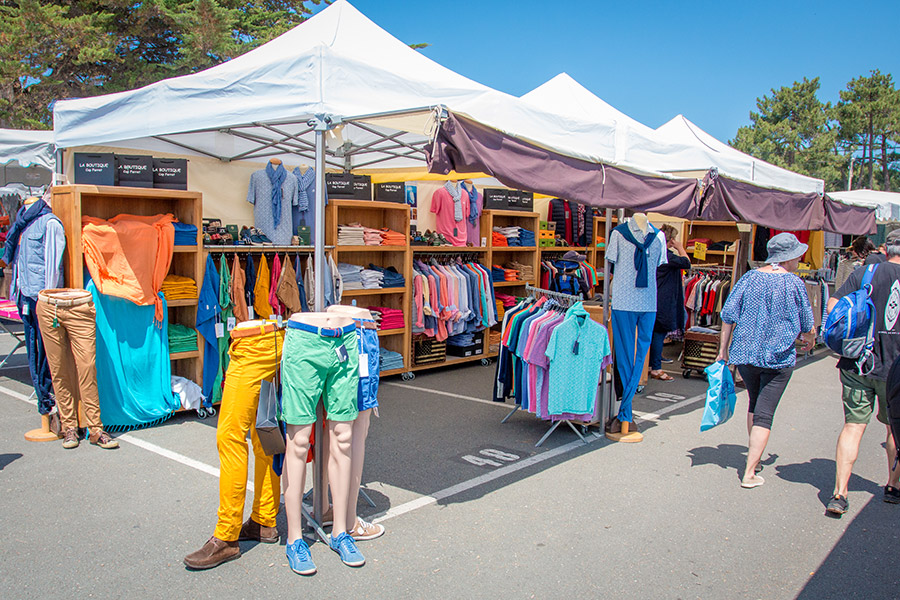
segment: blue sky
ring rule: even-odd
[[[350,0],[356,7],[390,33],[407,43],[430,43],[422,52],[432,59],[472,79],[518,96],[564,71],[619,110],[654,128],[680,112],[723,142],[733,137],[738,127],[747,124],[756,98],[804,77],[821,77],[820,100],[836,102],[847,81],[876,68],[900,77],[900,1],[850,2],[794,0],[745,2],[588,1],[490,1],[421,2],[393,0]]]

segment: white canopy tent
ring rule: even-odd
[[[881,222],[900,221],[900,193],[863,189],[850,191],[834,192],[829,192],[828,196],[845,204],[873,208],[876,212],[876,219]]]
[[[640,168],[674,174],[702,174],[712,168],[718,169],[719,173],[731,178],[765,187],[800,193],[824,193],[824,181],[800,175],[744,154],[717,140],[680,115],[655,130],[644,125],[614,108],[563,72],[521,98],[535,106],[549,111],[556,110],[566,115],[583,119],[611,120],[615,122],[617,134],[615,155],[618,162]]]
[[[55,153],[53,141],[54,131],[30,130],[0,129],[0,165],[14,160],[24,167],[34,164],[53,170],[55,166]]]

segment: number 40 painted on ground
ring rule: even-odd
[[[478,451],[479,456],[471,455],[464,455],[460,458],[465,461],[476,466],[487,467],[501,467],[505,463],[513,462],[521,458],[519,455],[494,449],[489,448]]]

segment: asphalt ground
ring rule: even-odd
[[[548,425],[521,411],[500,424],[511,407],[488,402],[495,367],[474,366],[420,373],[415,380],[385,379],[380,394],[380,417],[372,421],[364,483],[376,507],[360,506],[360,514],[381,520],[388,532],[380,539],[359,544],[368,561],[362,569],[349,569],[321,542],[311,546],[319,574],[305,579],[287,569],[283,545],[242,543],[242,558],[205,572],[188,572],[180,560],[205,542],[214,528],[218,497],[215,421],[184,413],[155,428],[120,435],[122,448],[108,452],[84,443],[76,450],[63,450],[59,443],[28,443],[21,435],[38,424],[37,408],[25,401],[30,391],[23,353],[0,373],[0,507],[0,598],[92,597],[113,598],[289,598],[299,594],[335,598],[899,598],[900,592],[896,555],[900,545],[900,508],[880,500],[886,471],[883,426],[874,424],[864,438],[851,486],[849,514],[838,520],[823,515],[834,482],[834,444],[843,420],[834,358],[825,354],[803,363],[796,371],[778,411],[765,462],[765,486],[747,491],[737,485],[746,449],[746,392],[739,393],[737,417],[710,432],[698,432],[706,383],[699,379],[684,380],[676,363],[667,366],[676,382],[652,381],[634,403],[646,437],[642,444],[617,444],[590,435],[586,445],[564,426],[535,448]],[[287,533],[282,510],[278,529]]]

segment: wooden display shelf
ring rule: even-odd
[[[535,252],[538,248],[534,246],[527,247],[517,246],[495,246],[491,248],[491,252]]]
[[[190,278],[200,285],[203,279],[205,254],[200,233],[202,229],[202,194],[194,191],[108,186],[78,185],[55,185],[51,190],[53,211],[61,220],[66,236],[66,246],[64,258],[65,286],[72,288],[83,288],[84,263],[82,233],[82,218],[86,216],[107,220],[121,214],[148,216],[171,214],[181,223],[193,225],[198,228],[197,244],[185,246],[174,246],[169,273]],[[202,386],[202,353],[198,350],[172,354],[172,374],[185,377]],[[167,301],[167,305],[172,311],[170,319],[190,327],[195,327],[197,298]]]
[[[585,252],[591,250],[591,248],[587,247],[556,246],[554,247],[540,247],[541,252],[554,252],[567,251],[572,250],[578,252]]]
[[[406,291],[406,287],[401,288],[390,288],[368,289],[349,289],[351,290],[344,289],[341,295],[346,296],[350,295],[357,296],[385,295],[404,294]]]
[[[498,356],[499,352],[488,352],[467,357],[449,357],[444,360],[445,361],[420,365],[414,365],[410,367],[409,371],[418,371],[433,368],[477,361],[487,358],[493,358]]]
[[[402,374],[408,371],[406,368],[400,368],[396,369],[392,369],[381,371],[378,376],[383,377]]]
[[[397,328],[393,329],[387,329],[377,330],[378,337],[385,337],[405,334],[406,330],[405,328]]]
[[[512,281],[492,282],[494,287],[508,287],[521,286],[531,284],[531,281],[521,280],[515,280],[517,281]]]
[[[336,245],[334,248],[341,252],[406,252],[408,247],[406,246],[360,245]]]
[[[314,246],[270,246],[248,245],[204,245],[203,249],[208,252],[214,253],[237,252],[249,253],[276,252],[280,253],[285,252],[293,252],[298,253],[303,252],[312,254],[315,250]],[[325,251],[333,249],[333,246],[324,246]]]
[[[167,307],[173,307],[194,306],[198,305],[200,299],[178,299],[174,300],[166,300]]]
[[[482,253],[490,251],[488,247],[447,246],[411,246],[412,252],[417,253],[441,252],[454,253]]]

